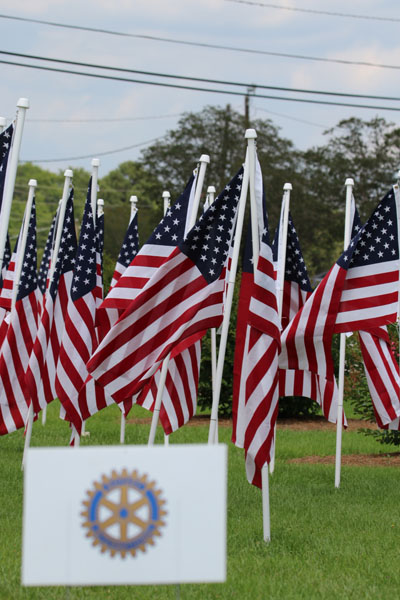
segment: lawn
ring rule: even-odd
[[[347,599],[351,598],[382,599],[398,597],[400,548],[399,469],[390,467],[342,467],[341,489],[334,489],[334,467],[330,465],[292,464],[289,459],[303,456],[335,454],[335,431],[308,431],[278,430],[276,470],[270,481],[272,542],[266,545],[262,540],[261,492],[247,483],[244,473],[243,452],[230,444],[230,429],[226,427],[220,429],[220,441],[229,444],[228,482],[228,576],[225,584],[212,584],[171,586],[60,588],[22,588],[20,584],[22,496],[23,492],[21,465],[23,437],[20,431],[0,439],[0,468],[1,472],[0,507],[1,546],[0,565],[0,599],[122,599],[241,599]],[[117,444],[119,440],[119,410],[111,407],[92,418],[86,425],[90,435],[81,444]],[[65,445],[69,437],[68,426],[57,418],[57,405],[50,405],[46,426],[37,421],[33,426],[32,446],[48,446]],[[387,452],[390,448],[381,446],[371,439],[352,431],[343,434],[343,454]],[[171,437],[171,443],[207,442],[208,429],[206,425],[185,428]],[[132,444],[146,443],[150,425],[127,424],[126,442]],[[161,431],[156,441],[162,443]]]

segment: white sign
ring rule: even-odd
[[[69,585],[143,584],[191,582],[221,582],[226,580],[226,490],[227,456],[225,445],[177,445],[166,446],[145,446],[66,448],[33,448],[28,451],[25,469],[23,533],[22,585]]]

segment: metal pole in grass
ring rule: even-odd
[[[120,444],[124,444],[125,442],[126,416],[124,411],[125,409],[123,403],[120,407],[121,411],[120,434]],[[131,207],[129,223],[130,224],[138,211],[137,206],[138,199],[136,195],[132,195],[130,198]]]
[[[247,195],[249,183],[249,162],[248,158],[249,150],[247,148],[243,174],[242,185],[237,214],[235,237],[233,247],[231,265],[229,271],[225,302],[223,319],[222,323],[215,380],[212,403],[209,432],[208,440],[208,444],[215,444],[215,435],[217,424],[219,399],[220,397],[223,371],[227,341],[233,297],[240,247],[244,218]],[[246,140],[248,131],[254,132],[254,130],[246,130]]]
[[[338,399],[337,412],[336,435],[335,477],[335,488],[339,488],[340,484],[341,468],[341,456],[342,434],[343,408],[344,387],[345,365],[346,339],[346,334],[341,332],[340,337],[339,372],[338,375]],[[351,219],[353,190],[354,182],[352,178],[347,178],[345,182],[346,190],[346,209],[345,216],[344,239],[344,249],[346,250],[351,240]]]
[[[187,222],[186,220],[185,234],[192,229],[196,222],[198,209],[207,166],[210,161],[209,155],[202,155],[200,158],[195,191],[193,201],[190,199],[189,204]],[[154,408],[149,436],[148,445],[153,445],[161,407],[162,399],[171,353],[169,353],[164,360],[162,364],[161,371]]]
[[[277,278],[277,287],[278,315],[280,324],[282,320],[283,299],[285,275],[287,240],[288,223],[290,203],[290,196],[292,188],[292,183],[285,183],[283,189],[284,191],[282,201],[279,236],[278,253]],[[274,429],[274,442],[271,448],[271,456],[269,469],[271,476],[274,472],[275,464],[276,434],[276,423]]]
[[[55,240],[53,249],[48,277],[49,281],[49,286],[46,292],[48,294],[53,279],[57,258],[59,250],[64,222],[66,207],[71,185],[73,174],[72,170],[68,169],[64,172],[64,178],[65,176],[62,198],[59,205],[58,212],[57,226]],[[30,402],[27,420],[25,427],[26,431],[23,457],[22,462],[22,470],[24,467],[27,449],[29,448],[31,436],[33,419],[33,406]],[[42,409],[45,413],[46,406]]]

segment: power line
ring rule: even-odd
[[[243,92],[211,88],[204,88],[179,84],[141,80],[86,72],[74,71],[66,69],[21,63],[10,61],[0,60],[0,64],[10,65],[59,73],[76,75],[100,79],[156,86],[177,89],[182,89],[201,92],[214,93],[237,96],[243,96]],[[252,93],[251,96],[257,98],[304,103],[355,108],[400,112],[400,107],[392,107],[341,102],[303,98],[298,98]]]
[[[255,110],[258,110],[266,113],[285,118],[298,122],[310,125],[321,128],[322,129],[326,129],[329,127],[324,125],[307,120],[294,117],[284,114],[259,107],[255,107]]]
[[[73,119],[63,119],[27,118],[26,121],[30,123],[45,123],[49,122],[60,123],[94,123],[101,122],[99,123],[118,122],[128,122],[142,120],[153,120],[167,118],[178,117],[182,115],[182,113],[175,113],[173,114],[160,115],[152,116],[128,117],[124,118],[101,118],[85,119],[81,118]]]
[[[178,44],[188,46],[213,49],[255,54],[272,56],[295,59],[331,63],[354,66],[361,66],[390,69],[399,69],[400,67],[396,66],[369,62],[365,61],[354,61],[342,59],[329,58],[261,50],[200,42],[162,37],[143,34],[136,34],[83,26],[73,25],[41,20],[37,19],[0,14],[0,18],[29,22],[62,28],[85,31],[95,33],[126,37],[134,38],[167,43]]]
[[[132,145],[120,148],[102,152],[97,152],[86,155],[71,157],[67,157],[47,159],[31,159],[33,160],[25,159],[21,160],[22,163],[43,163],[60,162],[64,162],[84,159],[91,158],[94,156],[103,156],[111,154],[117,153],[136,148],[150,144],[157,141],[162,138],[158,137],[147,141]]]
[[[170,79],[183,80],[198,82],[249,88],[255,88],[279,91],[302,93],[306,94],[368,99],[395,101],[400,101],[400,97],[359,94],[305,89],[303,88],[292,88],[280,86],[275,86],[245,82],[231,81],[197,77],[185,75],[180,75],[118,67],[97,64],[43,56],[0,50],[0,54],[16,57],[36,60],[54,63],[58,63],[80,67],[136,74]]]
[[[316,14],[328,16],[351,18],[369,20],[391,22],[400,22],[400,18],[390,17],[384,17],[368,15],[357,14],[327,11],[288,6],[285,6],[268,3],[260,2],[253,0],[224,0],[227,1],[242,4],[282,10],[306,13],[311,14]]]

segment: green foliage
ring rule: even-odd
[[[283,397],[279,398],[279,417],[287,418],[298,417],[305,417],[314,415],[319,412],[319,405],[315,401],[305,397],[295,396],[291,397]]]

